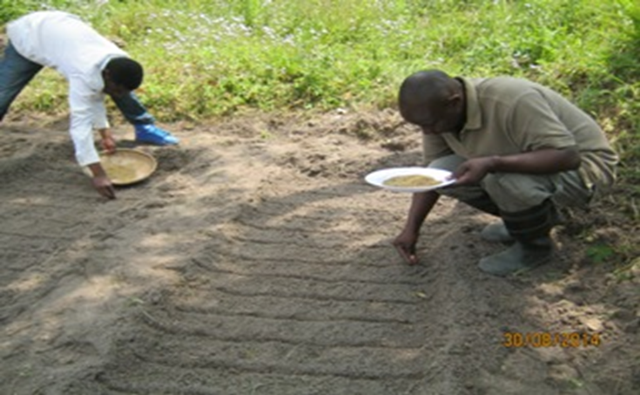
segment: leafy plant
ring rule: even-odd
[[[616,255],[614,248],[608,245],[604,244],[595,244],[597,245],[590,246],[587,250],[587,256],[595,263],[602,263],[612,258]]]

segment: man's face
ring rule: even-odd
[[[424,134],[439,134],[459,131],[463,125],[463,116],[459,107],[459,101],[455,100],[444,103],[440,102],[431,102],[422,108],[418,108],[408,111],[405,117],[407,121],[421,127]]]
[[[113,83],[110,79],[105,79],[104,90],[103,88],[104,93],[114,97],[121,97],[129,93],[130,91],[125,87],[124,86]]]
[[[123,86],[114,82],[111,78],[107,69],[102,73],[104,85],[103,92],[111,96],[116,97],[121,97],[131,92],[130,90]]]

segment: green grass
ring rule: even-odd
[[[594,112],[601,103],[611,104],[612,97],[633,97],[637,93],[625,81],[624,62],[635,63],[629,58],[615,58],[623,47],[631,47],[630,35],[633,25],[631,6],[609,1],[547,0],[522,1],[398,0],[376,1],[352,0],[307,0],[286,2],[262,0],[213,1],[207,0],[179,1],[175,0],[107,1],[100,7],[95,0],[75,1],[0,1],[3,5],[0,18],[6,20],[28,10],[49,7],[75,12],[92,22],[99,31],[125,45],[125,49],[146,66],[147,76],[141,95],[162,119],[199,118],[229,114],[248,106],[262,110],[347,107],[366,105],[385,107],[394,105],[397,86],[406,75],[421,68],[438,67],[455,74],[478,76],[505,74],[529,77],[559,90]]]
[[[450,73],[476,77],[482,76],[509,75],[530,78],[558,90],[594,116],[601,124],[621,154],[620,176],[624,199],[616,197],[617,208],[633,221],[639,220],[636,201],[640,198],[640,146],[638,139],[640,124],[640,6],[636,0],[313,0],[287,1],[263,0],[138,0],[82,1],[0,0],[0,24],[29,10],[56,8],[74,12],[89,20],[98,31],[122,44],[129,53],[144,64],[147,75],[139,95],[161,121],[172,121],[182,119],[204,120],[212,117],[236,114],[246,108],[270,111],[346,108],[383,108],[395,106],[396,91],[401,79],[422,68],[440,68]],[[36,110],[50,114],[66,106],[66,88],[63,79],[51,72],[38,77],[40,83],[31,85],[15,104],[12,111]]]

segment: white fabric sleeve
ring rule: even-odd
[[[103,98],[100,98],[96,105],[93,109],[93,126],[98,129],[102,129],[110,127],[107,116]]]
[[[93,125],[99,119],[103,120],[100,125],[106,124],[106,119],[102,95],[97,95],[93,92],[80,80],[74,79],[69,79],[69,85],[70,89],[69,94],[69,102],[71,114],[70,127],[70,132],[71,138],[74,144],[76,159],[79,165],[84,166],[101,161],[100,160],[94,144]]]

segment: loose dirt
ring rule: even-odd
[[[611,267],[587,259],[579,228],[559,227],[554,234],[560,248],[555,261],[532,272],[506,278],[491,277],[477,270],[477,259],[505,247],[480,240],[479,231],[494,218],[448,199],[442,199],[424,226],[419,244],[420,266],[406,266],[389,243],[401,231],[411,196],[379,190],[362,181],[367,172],[387,167],[420,164],[420,133],[401,125],[394,112],[272,116],[248,115],[203,125],[185,123],[163,125],[183,139],[179,147],[138,147],[156,156],[160,167],[154,177],[136,186],[118,189],[118,200],[106,201],[93,191],[86,176],[74,163],[66,122],[13,118],[0,125],[0,394],[274,394],[464,394],[640,394],[640,268],[631,268],[622,277],[611,273]],[[543,346],[542,334],[582,336],[578,342]],[[533,334],[531,346],[507,347],[505,343],[516,334]],[[115,130],[121,146],[132,147],[130,126],[119,124]],[[614,238],[619,229],[603,220],[602,229]],[[582,218],[599,218],[599,210],[577,214]],[[582,343],[598,335],[599,345]]]

